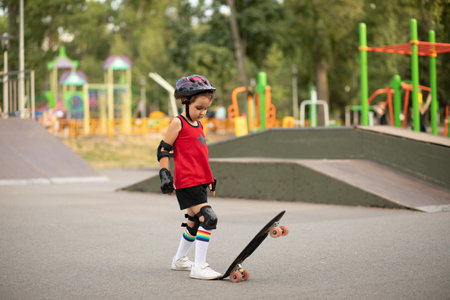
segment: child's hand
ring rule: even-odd
[[[214,182],[209,184],[209,188],[212,193],[213,197],[215,197],[215,193],[216,189],[217,180],[218,179],[214,178]]]
[[[213,191],[213,184],[211,184],[213,183],[209,184],[209,188],[211,192],[213,197],[215,197],[215,188]]]
[[[174,190],[173,178],[169,170],[165,168],[162,168],[159,173],[159,174],[161,181],[161,189],[162,193],[167,194],[172,194]]]
[[[173,191],[177,190],[176,189],[176,187],[173,183]],[[172,192],[170,193],[166,194],[170,196],[171,196],[175,193]]]

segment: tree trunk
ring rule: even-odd
[[[328,68],[328,64],[325,58],[318,51],[318,55],[315,63],[316,75],[317,95],[318,99],[326,101],[329,105],[329,96],[328,81],[327,74]],[[323,108],[321,105],[317,110],[317,123],[320,127],[324,125],[324,113]]]
[[[19,34],[18,23],[17,21],[19,17],[19,4],[17,3],[9,3],[7,4],[8,14],[9,34],[14,36],[16,40],[17,39]]]
[[[246,87],[248,83],[245,67],[245,54],[241,39],[240,38],[238,26],[236,18],[236,10],[234,0],[226,0],[230,8],[230,19],[231,27],[233,35],[235,50],[235,52],[238,64],[239,72],[239,78],[242,85]]]

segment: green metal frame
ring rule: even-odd
[[[420,131],[420,113],[418,100],[419,86],[419,75],[418,40],[417,19],[410,19],[411,42],[411,50],[412,90],[413,122],[413,127],[414,131]],[[369,126],[368,113],[368,82],[367,59],[367,42],[366,27],[365,23],[359,23],[360,61],[360,65],[361,78],[360,80],[361,88],[362,126]],[[431,96],[432,98],[430,111],[431,119],[432,134],[437,135],[437,113],[438,109],[437,94],[436,65],[436,54],[430,57],[430,78]],[[400,127],[401,100],[400,77],[396,74],[391,82],[391,86],[395,91],[394,102],[395,126]],[[435,43],[435,34],[433,30],[429,30],[429,42]]]

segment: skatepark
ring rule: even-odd
[[[418,141],[413,137],[382,133],[368,133],[350,129],[331,133],[314,132],[318,142],[326,141],[319,136],[325,134],[350,141],[347,148],[333,147],[332,151],[325,145],[314,146],[314,138],[294,138],[295,134],[313,135],[310,131],[300,132],[289,131],[276,134],[276,130],[210,145],[212,168],[221,172],[222,186],[218,185],[218,197],[209,199],[219,217],[218,229],[213,233],[207,261],[217,270],[224,272],[232,260],[269,219],[282,210],[287,210],[281,224],[289,225],[290,235],[281,239],[268,238],[243,264],[250,273],[250,280],[235,284],[228,281],[202,281],[190,279],[188,273],[169,269],[182,230],[179,225],[184,219],[174,196],[123,190],[138,186],[151,188],[156,168],[93,170],[55,138],[44,134],[45,143],[35,141],[38,148],[53,143],[52,159],[57,159],[59,151],[66,153],[57,173],[51,173],[44,164],[22,165],[23,170],[34,169],[46,180],[30,180],[39,176],[20,176],[9,167],[6,152],[24,162],[34,161],[26,152],[4,146],[5,137],[2,137],[2,167],[2,182],[0,186],[1,266],[0,294],[2,299],[183,299],[187,297],[227,299],[232,298],[257,299],[399,299],[447,299],[450,292],[450,260],[448,255],[450,230],[448,179],[448,146],[436,140]],[[373,148],[394,144],[398,148],[386,153]],[[287,182],[284,174],[305,176],[295,182]],[[270,138],[273,142],[263,148],[254,146]],[[406,198],[404,192],[414,187],[419,187]],[[308,178],[323,180],[322,184],[307,182]],[[425,150],[413,160],[416,149]],[[351,201],[339,204],[346,194]],[[269,181],[266,171],[275,172]],[[394,157],[402,147],[407,150]],[[303,147],[294,146],[303,141]],[[40,160],[47,161],[42,153]],[[324,197],[328,193],[336,197]]]

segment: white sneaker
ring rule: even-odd
[[[208,280],[217,279],[223,276],[219,273],[210,268],[209,264],[205,262],[205,263],[202,264],[198,266],[193,265],[191,270],[190,277],[196,279]]]
[[[171,268],[172,270],[181,271],[187,271],[191,270],[192,266],[193,266],[193,262],[189,260],[187,256],[184,256],[176,260],[175,257],[174,257],[172,261]]]

